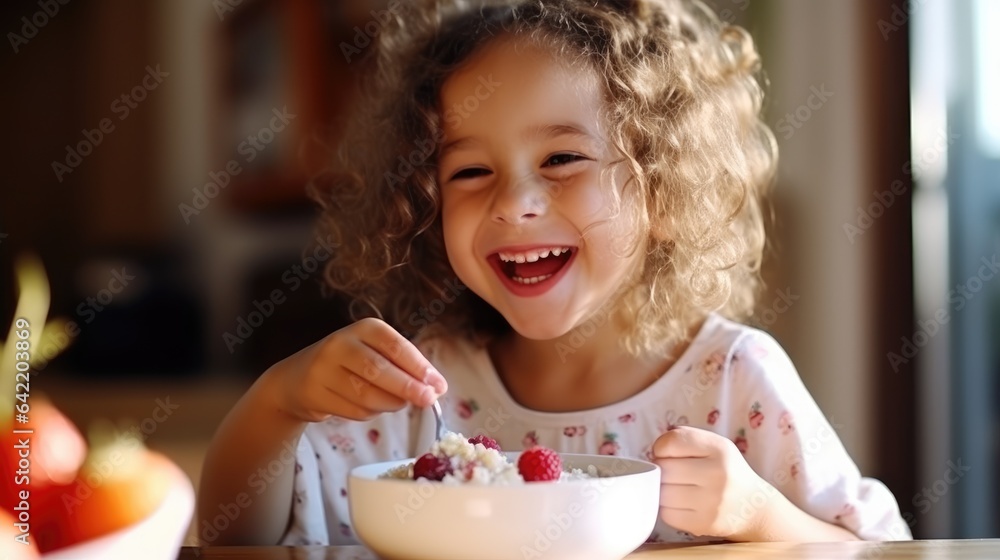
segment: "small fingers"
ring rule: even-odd
[[[710,456],[713,451],[716,440],[725,438],[709,431],[686,426],[678,426],[666,432],[657,438],[653,445],[654,456],[658,458],[697,458]]]
[[[661,508],[673,510],[693,512],[697,509],[702,491],[699,487],[691,485],[675,484],[661,484],[660,489],[660,504]]]
[[[385,359],[389,360],[398,368],[420,382],[431,385],[439,396],[447,391],[447,383],[445,379],[412,343],[389,325],[379,320],[373,319],[365,324],[363,342]]]
[[[368,408],[327,388],[326,393],[323,397],[325,408],[329,409],[332,413],[339,417],[352,420],[365,421],[375,418],[380,412]]]
[[[700,532],[695,529],[698,523],[698,512],[686,509],[681,509],[662,507],[659,510],[659,517],[665,524],[677,530],[686,532],[697,535]]]
[[[345,368],[362,380],[373,386],[382,390],[388,394],[420,406],[428,406],[436,399],[438,395],[432,386],[424,383],[400,368],[394,362],[389,360],[369,346],[360,342],[354,361],[344,364]],[[353,389],[359,389],[356,385]]]
[[[697,509],[701,498],[697,487],[684,485],[662,484],[660,488],[660,495],[659,499],[660,507],[660,517],[663,522],[676,529],[693,533],[698,533],[697,528],[701,526],[701,518],[703,513]]]
[[[713,478],[715,468],[717,464],[706,458],[666,458],[653,461],[660,467],[661,483],[666,484],[701,485]]]
[[[347,381],[340,382],[329,388],[333,392],[367,409],[378,412],[393,412],[402,409],[406,404],[405,400],[389,393],[367,381],[360,376],[344,368],[340,368]]]

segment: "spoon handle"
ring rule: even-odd
[[[436,440],[439,441],[442,439],[445,433],[445,428],[443,418],[443,413],[439,402],[435,400],[432,407],[434,412],[436,424]]]

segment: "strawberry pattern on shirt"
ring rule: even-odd
[[[649,387],[628,399],[596,409],[555,414],[528,409],[517,403],[505,389],[485,349],[463,339],[436,336],[419,339],[415,344],[449,381],[449,392],[440,399],[448,428],[470,437],[481,434],[494,438],[505,451],[517,451],[538,443],[564,453],[609,454],[651,460],[653,441],[672,426],[687,425],[712,431],[732,440],[754,470],[808,514],[852,531],[863,540],[892,540],[912,538],[894,497],[880,481],[862,476],[836,433],[806,389],[786,353],[774,339],[763,332],[712,314],[681,357]],[[346,488],[347,473],[355,466],[422,455],[435,439],[433,412],[410,407],[363,422],[332,419],[308,426],[299,442],[291,524],[281,544],[358,544],[351,529]],[[671,528],[658,520],[650,541],[718,540],[710,536],[696,536]]]

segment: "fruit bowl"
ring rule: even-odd
[[[170,463],[170,488],[165,499],[149,517],[109,534],[41,555],[41,560],[101,560],[117,558],[141,558],[149,560],[173,560],[178,554],[195,509],[195,495],[192,484],[182,470]]]
[[[29,378],[35,374],[42,347],[64,349],[65,342],[57,343],[57,334],[65,331],[67,323],[63,318],[47,321],[50,299],[49,284],[40,259],[30,256],[18,259],[15,268],[19,298],[7,338],[0,343],[0,440],[0,557],[37,558],[42,550],[44,560],[72,560],[125,558],[174,559],[194,512],[194,492],[188,477],[166,457],[149,451],[138,434],[138,425],[121,431],[107,420],[91,424],[89,442],[84,440],[76,426],[40,393],[33,393],[29,401]],[[54,357],[46,351],[45,360]]]
[[[415,460],[411,459],[360,466],[352,470],[348,481],[349,505],[354,531],[362,542],[380,556],[389,560],[499,560],[538,558],[548,560],[601,560],[620,559],[645,542],[651,533],[658,515],[660,476],[659,467],[649,462],[610,456],[561,454],[564,469],[596,467],[600,477],[556,482],[534,482],[516,485],[447,485],[435,482],[379,478],[388,471]],[[520,453],[506,453],[507,459],[516,464]]]

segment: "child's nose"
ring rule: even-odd
[[[534,174],[529,174],[522,177],[506,181],[497,191],[492,210],[492,217],[495,222],[513,225],[521,225],[544,214],[550,202],[550,198],[546,182]]]

